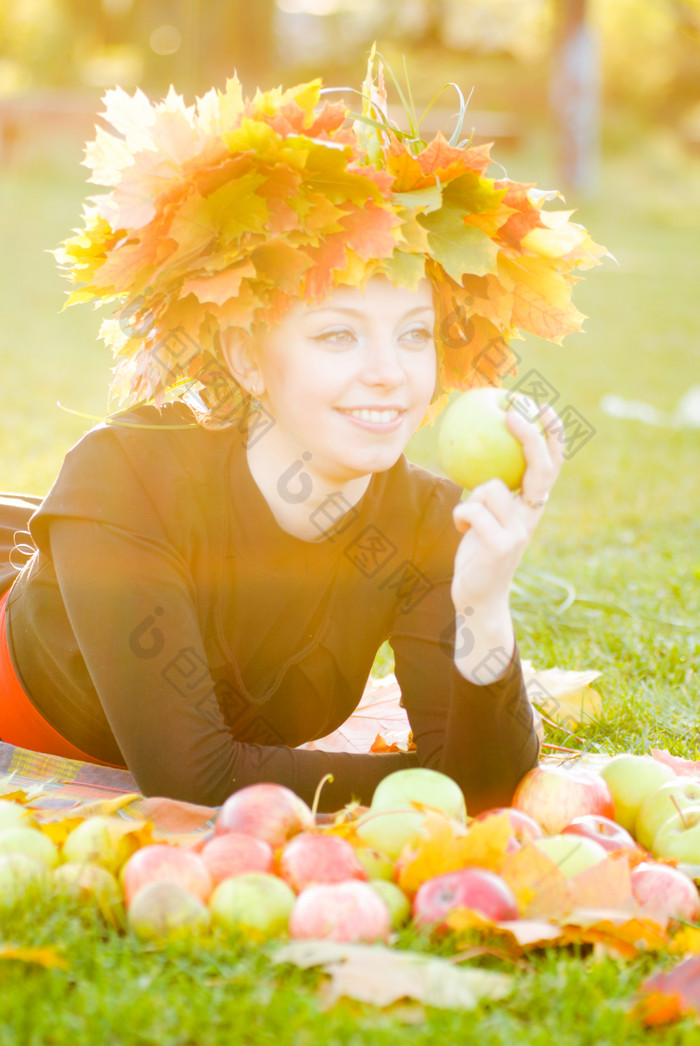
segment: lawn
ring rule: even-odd
[[[700,536],[699,429],[654,427],[604,414],[600,399],[611,393],[671,411],[689,387],[700,382],[700,312],[698,308],[697,261],[700,226],[700,161],[683,156],[671,138],[658,134],[631,138],[605,156],[597,198],[580,204],[579,217],[617,258],[591,273],[577,289],[576,304],[589,316],[583,334],[568,337],[563,348],[530,339],[515,345],[521,356],[520,376],[535,368],[556,391],[558,407],[573,406],[595,433],[567,462],[519,577],[514,603],[522,654],[539,666],[598,670],[604,715],[573,738],[563,731],[550,731],[547,741],[602,753],[668,748],[676,754],[700,759],[698,720]],[[105,929],[75,910],[42,903],[2,918],[1,937],[15,944],[56,945],[68,962],[65,970],[0,960],[0,1044],[118,1043],[143,1044],[277,1043],[417,1044],[441,1042],[596,1044],[619,1042],[695,1043],[698,1031],[690,1019],[654,1035],[628,1023],[625,1015],[638,983],[661,960],[647,956],[625,964],[590,952],[545,951],[516,970],[517,990],[507,1001],[466,1014],[429,1009],[423,1021],[408,1023],[370,1008],[343,1004],[325,1013],[314,989],[316,976],[270,966],[267,947],[247,947],[219,936],[203,949],[191,943],[155,947]],[[67,449],[108,407],[105,391],[111,362],[96,340],[98,319],[88,307],[59,314],[64,288],[48,253],[76,224],[85,185],[75,154],[0,169],[0,353],[4,391],[0,429],[3,490],[47,491]],[[534,149],[505,159],[509,174],[548,186],[555,181],[546,149]],[[416,460],[433,461],[432,435],[422,432],[411,449]],[[564,612],[559,609],[567,589],[577,596]],[[403,945],[423,945],[404,935]]]

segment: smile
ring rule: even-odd
[[[341,409],[341,412],[353,418],[374,424],[390,424],[397,421],[401,418],[402,412],[396,408],[379,409],[363,408],[345,410]]]

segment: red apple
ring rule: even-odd
[[[520,781],[513,798],[512,805],[533,817],[546,832],[558,833],[576,817],[586,814],[598,814],[612,819],[614,812],[613,798],[610,789],[604,779],[596,772],[540,765],[527,773]]]
[[[308,805],[290,789],[279,784],[262,782],[243,787],[227,798],[218,814],[215,825],[215,835],[234,831],[264,839],[275,850],[297,833],[311,827],[315,821]]]
[[[696,886],[688,876],[674,867],[657,862],[642,862],[631,871],[631,889],[638,903],[668,918],[696,922],[700,916],[700,900]]]
[[[209,871],[200,856],[187,850],[167,844],[155,843],[144,846],[131,856],[123,866],[121,876],[127,907],[136,893],[144,886],[152,882],[165,881],[175,882],[196,897],[206,902],[212,890],[212,881]]]
[[[314,884],[309,886],[299,894],[292,910],[289,923],[290,936],[294,938],[319,938],[347,942],[386,940],[391,932],[391,920],[388,906],[368,882],[349,880],[343,882]]]
[[[594,840],[609,852],[628,849],[639,849],[635,840],[626,829],[610,818],[595,814],[586,814],[573,819],[570,824],[562,829],[562,834],[574,834]]]
[[[512,833],[507,846],[506,853],[513,853],[527,843],[543,836],[543,830],[534,818],[520,810],[512,807],[500,807],[483,811],[474,818],[472,823],[485,821],[502,814],[507,813],[509,818]]]
[[[286,844],[279,857],[279,874],[298,892],[313,883],[332,883],[355,879],[367,880],[367,872],[351,844],[340,836],[310,833],[297,835]]]
[[[449,913],[457,908],[469,908],[491,921],[516,919],[518,915],[515,898],[510,888],[503,878],[491,871],[475,867],[468,867],[431,878],[421,884],[413,900],[413,916],[416,924],[440,927]]]
[[[269,843],[253,836],[235,832],[216,836],[207,841],[200,852],[201,858],[209,871],[214,885],[229,877],[250,872],[271,872],[273,868],[273,850]]]

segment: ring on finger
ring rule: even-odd
[[[546,493],[542,496],[538,498],[531,498],[527,496],[521,491],[518,495],[523,502],[529,507],[537,510],[545,506],[549,499],[549,493]]]

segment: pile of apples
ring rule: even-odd
[[[424,879],[410,897],[399,885],[401,865],[420,852],[427,811],[439,811],[459,837],[471,831],[462,791],[450,777],[424,767],[393,772],[377,785],[370,807],[351,812],[334,825],[319,825],[311,808],[290,789],[273,783],[253,784],[232,794],[219,810],[212,832],[191,846],[141,841],[122,818],[93,816],[77,824],[59,847],[20,803],[0,799],[0,910],[21,900],[35,887],[67,891],[94,905],[117,926],[125,921],[144,940],[205,933],[213,926],[257,940],[283,936],[351,941],[384,941],[408,921],[432,931],[441,929],[453,910],[467,907],[493,923],[520,917],[515,896],[504,878],[488,868],[464,867]],[[480,813],[471,824],[507,813],[510,826],[507,854],[529,845],[536,847],[570,879],[617,851],[632,850],[631,887],[638,904],[669,919],[700,920],[700,899],[693,879],[700,876],[700,781],[676,777],[668,767],[649,757],[626,754],[611,759],[599,772],[539,766],[524,776],[509,807]]]

